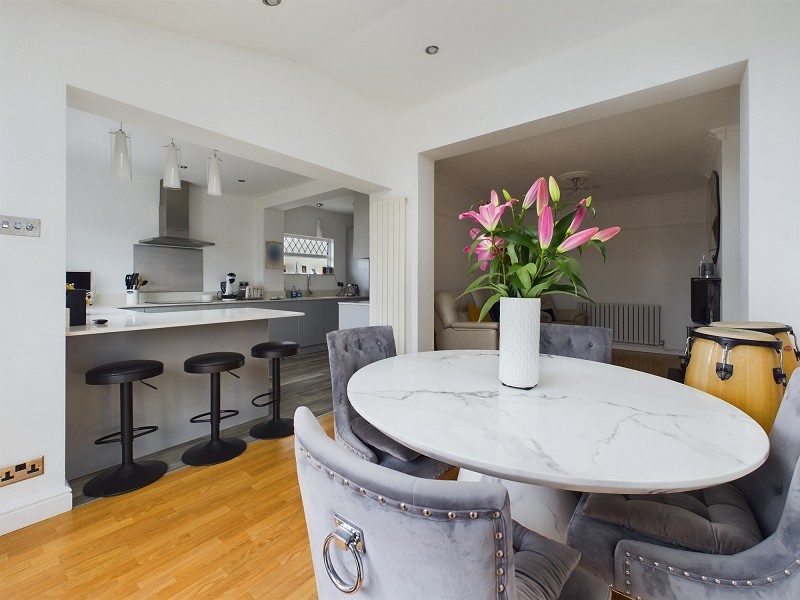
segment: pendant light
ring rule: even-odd
[[[123,177],[131,179],[132,175],[130,155],[130,137],[122,128],[122,123],[120,123],[120,128],[116,131],[108,131],[113,137],[111,164],[111,169],[112,175]]]
[[[207,194],[213,196],[221,196],[221,183],[220,166],[222,161],[218,156],[216,150],[213,150],[213,156],[208,158],[207,179]]]
[[[316,224],[316,237],[318,238],[322,238],[322,227],[320,210],[323,205],[322,203],[317,203],[316,205],[318,209],[318,218]]]
[[[181,189],[180,168],[180,148],[174,144],[174,140],[171,140],[170,144],[164,147],[165,149],[163,177],[163,187],[169,189]]]

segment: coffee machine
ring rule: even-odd
[[[226,276],[226,280],[220,283],[220,287],[221,293],[220,300],[225,301],[236,301],[237,295],[234,286],[236,275],[235,273],[228,273]]]

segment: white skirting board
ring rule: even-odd
[[[72,494],[70,486],[65,485],[55,490],[36,496],[25,498],[24,504],[8,507],[0,515],[0,536],[68,511],[72,510]],[[24,481],[14,485],[25,485]]]

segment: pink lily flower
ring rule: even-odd
[[[480,229],[474,228],[470,230],[470,234],[473,239],[479,236],[480,240],[475,249],[475,253],[480,264],[479,267],[482,270],[486,270],[490,261],[498,254],[498,249],[503,243],[503,239],[497,239],[493,245],[492,240],[484,235],[480,235]],[[463,251],[468,254],[471,246],[466,246]]]
[[[594,226],[593,228],[587,229],[574,234],[568,237],[558,246],[557,251],[560,253],[569,251],[578,247],[589,241],[600,229]]]
[[[621,227],[611,227],[599,231],[590,239],[604,242],[608,241],[621,231]]]
[[[553,236],[554,224],[552,210],[550,206],[545,206],[539,218],[538,225],[538,232],[540,244],[543,250],[549,248]]]
[[[536,180],[527,193],[522,205],[523,209],[530,208],[535,201],[537,210],[537,216],[541,216],[542,211],[549,201],[548,193],[544,177],[541,177]]]
[[[495,206],[499,206],[500,202],[499,201],[499,196],[496,190],[492,190],[490,194],[490,203],[494,205]]]
[[[496,228],[505,209],[511,205],[511,202],[507,203],[496,205],[491,202],[479,207],[479,212],[471,211],[466,212],[459,215],[459,219],[471,218],[486,229],[487,232],[493,232]]]
[[[581,200],[577,209],[574,217],[572,222],[566,232],[568,236],[574,233],[578,230],[586,212],[586,208],[591,200],[591,196],[590,198]]]

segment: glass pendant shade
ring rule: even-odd
[[[321,219],[317,219],[316,226],[316,237],[319,238],[323,237],[322,234],[322,226]]]
[[[220,166],[221,160],[217,155],[215,150],[213,156],[208,159],[208,169],[207,194],[213,196],[221,196],[221,183]]]
[[[113,136],[112,161],[111,165],[112,175],[132,179],[129,143],[130,137],[122,130],[121,125],[119,130],[110,132]]]
[[[163,178],[163,187],[169,189],[181,189],[179,149],[172,140],[169,145],[165,147],[164,167]]]

